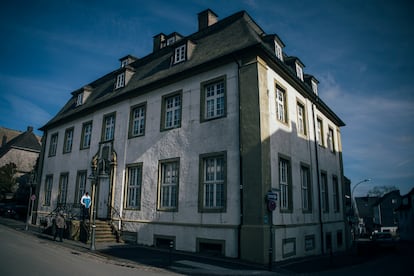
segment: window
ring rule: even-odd
[[[51,138],[49,149],[49,156],[54,156],[56,155],[58,139],[58,133],[56,133],[52,135]]]
[[[333,190],[333,204],[334,212],[339,212],[340,210],[340,196],[339,191],[338,180],[337,176],[333,176],[332,178]]]
[[[159,204],[159,208],[165,210],[171,210],[173,211],[177,209],[178,205],[178,196],[179,174],[179,159],[167,161],[162,161],[160,164],[160,173]]]
[[[306,135],[307,134],[306,129],[306,120],[304,104],[303,106],[301,103],[297,103],[297,127],[298,133],[302,135]]]
[[[66,129],[65,133],[64,144],[63,153],[67,153],[71,152],[73,143],[73,140],[74,128],[68,128],[70,129]]]
[[[139,165],[132,165],[127,168],[127,179],[126,202],[126,208],[131,209],[140,209],[141,203],[141,197],[142,175],[142,164],[137,164]]]
[[[130,121],[130,137],[142,136],[145,132],[145,128],[146,110],[146,104],[142,104],[138,106],[136,106],[131,108]]]
[[[287,108],[286,97],[286,93],[284,89],[277,85],[276,86],[276,105],[277,119],[282,122],[285,123],[287,123]]]
[[[325,212],[329,212],[329,198],[328,191],[327,174],[323,172],[321,174],[321,191],[322,207],[322,211]]]
[[[102,138],[103,142],[110,141],[114,139],[115,123],[115,114],[112,114],[104,116],[103,125],[103,131]]]
[[[323,128],[322,120],[318,118],[317,121],[317,135],[318,143],[320,146],[324,146]]]
[[[79,106],[83,104],[83,93],[79,93],[77,96],[76,106]]]
[[[115,85],[115,89],[117,89],[121,88],[125,86],[125,72],[123,72],[118,75],[117,76],[116,84]]]
[[[297,77],[301,80],[303,81],[303,71],[302,67],[298,64],[296,62],[296,69]]]
[[[67,197],[68,181],[68,175],[66,172],[65,174],[61,174],[59,184],[59,185],[58,204],[66,204]]]
[[[310,171],[309,167],[302,165],[301,164],[300,172],[301,180],[302,200],[302,207],[303,211],[311,211],[312,209],[311,187],[310,182]]]
[[[177,128],[181,126],[181,118],[182,102],[181,91],[180,93],[176,93],[172,95],[165,96],[163,97],[162,116],[162,130],[172,129],[173,128]]]
[[[275,40],[275,53],[277,58],[283,61],[282,48]]]
[[[207,120],[224,117],[226,114],[226,96],[225,77],[220,77],[222,78],[211,81],[202,84],[201,91],[202,91],[201,104],[201,120]]]
[[[47,175],[46,178],[45,182],[45,186],[44,205],[46,206],[50,206],[51,200],[51,196],[53,184],[53,175]]]
[[[341,230],[340,230],[338,231],[337,232],[337,247],[342,247],[343,245],[343,234]]]
[[[91,143],[92,127],[92,122],[88,122],[83,124],[82,129],[81,145],[81,149],[85,149],[89,148]]]
[[[311,83],[312,89],[315,94],[318,95],[318,85],[316,81],[312,80]]]
[[[280,206],[281,210],[286,210],[284,211],[291,209],[292,204],[291,199],[291,191],[290,170],[290,161],[286,159],[282,158],[279,158],[279,174],[280,196]]]
[[[329,128],[328,131],[328,144],[330,151],[334,153],[335,151],[334,134],[334,132],[332,128]]]
[[[200,159],[200,174],[202,178],[201,180],[200,195],[202,195],[200,199],[201,207],[200,209],[203,211],[224,211],[226,204],[226,158],[225,153],[219,153],[217,154],[212,154],[202,155]]]
[[[87,171],[79,171],[77,175],[76,185],[75,200],[76,205],[78,205],[79,207],[81,197],[85,194],[86,190]]]
[[[175,47],[174,56],[174,63],[178,63],[186,60],[186,44],[184,44],[180,46],[176,48]]]

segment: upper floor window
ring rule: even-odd
[[[52,134],[49,148],[49,156],[54,156],[56,155],[58,139],[58,133],[54,133],[56,134]]]
[[[186,60],[186,44],[184,44],[180,46],[176,48],[175,47],[174,54],[174,63],[178,63]]]
[[[73,143],[74,128],[70,128],[65,131],[64,145],[63,152],[63,153],[67,153],[71,152]]]
[[[287,123],[287,108],[286,95],[286,91],[282,88],[280,86],[276,85],[276,111],[277,119],[282,122],[285,123]]]
[[[160,171],[159,194],[159,208],[161,209],[175,211],[178,207],[178,196],[179,174],[179,159],[169,160],[160,162]]]
[[[335,145],[334,136],[334,132],[332,128],[329,128],[328,131],[328,145],[331,152],[335,152]]]
[[[225,79],[221,78],[219,80],[215,80],[207,82],[202,85],[202,96],[201,100],[202,100],[201,104],[202,110],[201,109],[202,115],[202,120],[206,120],[218,118],[226,116],[226,92]]]
[[[135,209],[139,209],[141,205],[141,197],[142,175],[142,164],[137,164],[139,165],[132,165],[128,167],[127,172],[127,179],[126,202],[126,208]]]
[[[163,103],[162,110],[162,130],[172,129],[173,128],[177,128],[181,126],[182,96],[180,91],[179,93],[175,93],[171,95],[164,96],[163,98],[162,105]]]
[[[224,152],[219,154],[210,154],[202,156],[200,161],[201,163],[200,169],[201,168],[202,181],[200,189],[201,195],[200,201],[201,211],[224,211],[226,204],[226,167],[225,156]]]
[[[322,207],[322,211],[325,212],[329,212],[329,200],[328,187],[328,183],[327,174],[323,172],[321,174],[321,193]]]
[[[310,176],[310,171],[309,167],[301,165],[300,170],[301,181],[302,197],[302,207],[303,211],[311,211],[312,205],[311,189]]]
[[[86,122],[88,123],[84,123],[82,129],[81,145],[81,149],[85,149],[90,147],[91,142],[92,128],[92,122]]]
[[[130,119],[130,129],[129,131],[130,137],[142,136],[145,132],[145,128],[146,110],[146,104],[140,104],[142,105],[135,106],[131,108]]]
[[[306,135],[307,134],[306,129],[306,123],[305,108],[303,104],[299,103],[297,103],[297,127],[298,133],[302,135]]]
[[[76,106],[79,106],[83,104],[83,93],[79,93],[77,96]]]
[[[290,175],[290,161],[286,159],[282,158],[279,158],[279,175],[280,197],[280,207],[282,211],[287,211],[291,209],[292,205],[292,194],[291,196],[292,191]]]
[[[125,72],[123,72],[118,75],[117,76],[115,87],[115,89],[117,89],[121,88],[125,86]]]
[[[296,71],[297,77],[303,81],[303,70],[301,66],[297,63],[296,64]]]
[[[317,137],[318,143],[320,146],[324,146],[323,128],[323,124],[321,119],[319,117],[317,120]]]
[[[113,140],[114,139],[115,123],[115,114],[110,114],[105,116],[104,115],[103,126],[102,141],[104,142]]]
[[[45,191],[44,198],[44,205],[46,206],[50,206],[51,201],[51,197],[53,184],[53,175],[46,175],[45,186],[44,193]]]

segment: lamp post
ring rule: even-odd
[[[352,223],[352,227],[354,232],[353,236],[353,240],[355,240],[355,229],[354,225],[355,213],[356,203],[355,198],[354,191],[357,187],[358,186],[363,183],[371,181],[371,179],[369,178],[362,180],[355,184],[353,188],[352,187],[351,196],[351,204],[352,216],[353,220]],[[355,204],[355,208],[354,206]]]

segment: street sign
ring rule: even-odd
[[[36,200],[36,195],[33,194],[31,197],[31,200],[34,201]]]

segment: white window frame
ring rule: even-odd
[[[182,104],[182,94],[180,93],[176,93],[172,95],[163,96],[163,130],[171,129],[180,127],[181,126]]]
[[[223,209],[225,206],[225,201],[226,173],[226,164],[224,155],[217,156],[211,156],[203,158],[203,209]]]
[[[174,64],[181,62],[186,60],[186,44],[184,44],[179,46],[174,49]]]
[[[79,93],[77,96],[76,106],[79,106],[83,104],[83,93]]]
[[[144,104],[143,104],[133,107],[132,106],[131,115],[131,130],[130,132],[132,137],[140,136],[144,135],[145,131],[146,111],[146,105]]]
[[[82,129],[82,134],[81,149],[85,149],[90,147],[91,140],[92,134],[92,122],[86,122],[88,123],[84,123]]]
[[[303,70],[301,66],[297,63],[296,64],[296,73],[298,78],[303,81]]]
[[[278,85],[276,85],[276,108],[276,112],[277,120],[278,120],[284,123],[287,123],[287,104],[286,90],[281,87]]]
[[[280,206],[281,210],[289,210],[290,206],[290,195],[289,197],[290,189],[290,178],[289,174],[290,164],[289,166],[290,161],[284,158],[279,158],[279,177],[280,199]]]
[[[318,118],[317,119],[317,135],[318,143],[320,146],[324,146],[324,138],[323,133],[324,135],[323,128],[323,124],[322,119]]]
[[[179,170],[180,166],[179,164],[179,160],[172,160],[170,161],[163,161],[160,163],[159,198],[159,209],[169,211],[169,210],[173,211],[178,208],[178,200],[179,178]]]
[[[123,72],[119,74],[118,73],[115,87],[115,89],[117,89],[121,88],[125,86],[125,72]]]
[[[104,115],[103,126],[103,132],[102,139],[104,142],[113,140],[114,139],[115,125],[115,114]]]
[[[55,156],[57,152],[58,137],[58,133],[55,133],[51,135],[51,139],[49,149],[49,156]]]
[[[127,171],[127,179],[126,184],[127,182],[126,195],[125,203],[126,205],[126,209],[140,209],[141,205],[141,200],[142,178],[142,164],[134,164],[136,165],[132,165],[128,166]]]
[[[205,109],[204,116],[206,120],[217,118],[225,116],[226,108],[226,91],[224,79],[216,82],[208,84],[204,87],[204,91],[205,103],[204,101]]]
[[[73,128],[66,129],[65,134],[64,144],[63,153],[68,153],[72,151],[73,141],[74,132],[74,128],[72,127]]]
[[[306,123],[306,119],[305,106],[302,104],[298,102],[297,105],[297,125],[298,133],[305,136],[307,135]]]
[[[330,151],[334,153],[336,151],[335,146],[334,132],[333,128],[329,127],[328,130],[328,144]]]
[[[274,44],[275,42],[275,53],[276,57],[282,61],[283,61],[282,47],[275,41]]]
[[[303,211],[310,211],[312,202],[311,197],[310,173],[310,171],[309,167],[303,166],[301,166],[300,169],[301,184],[302,198],[302,207]]]

